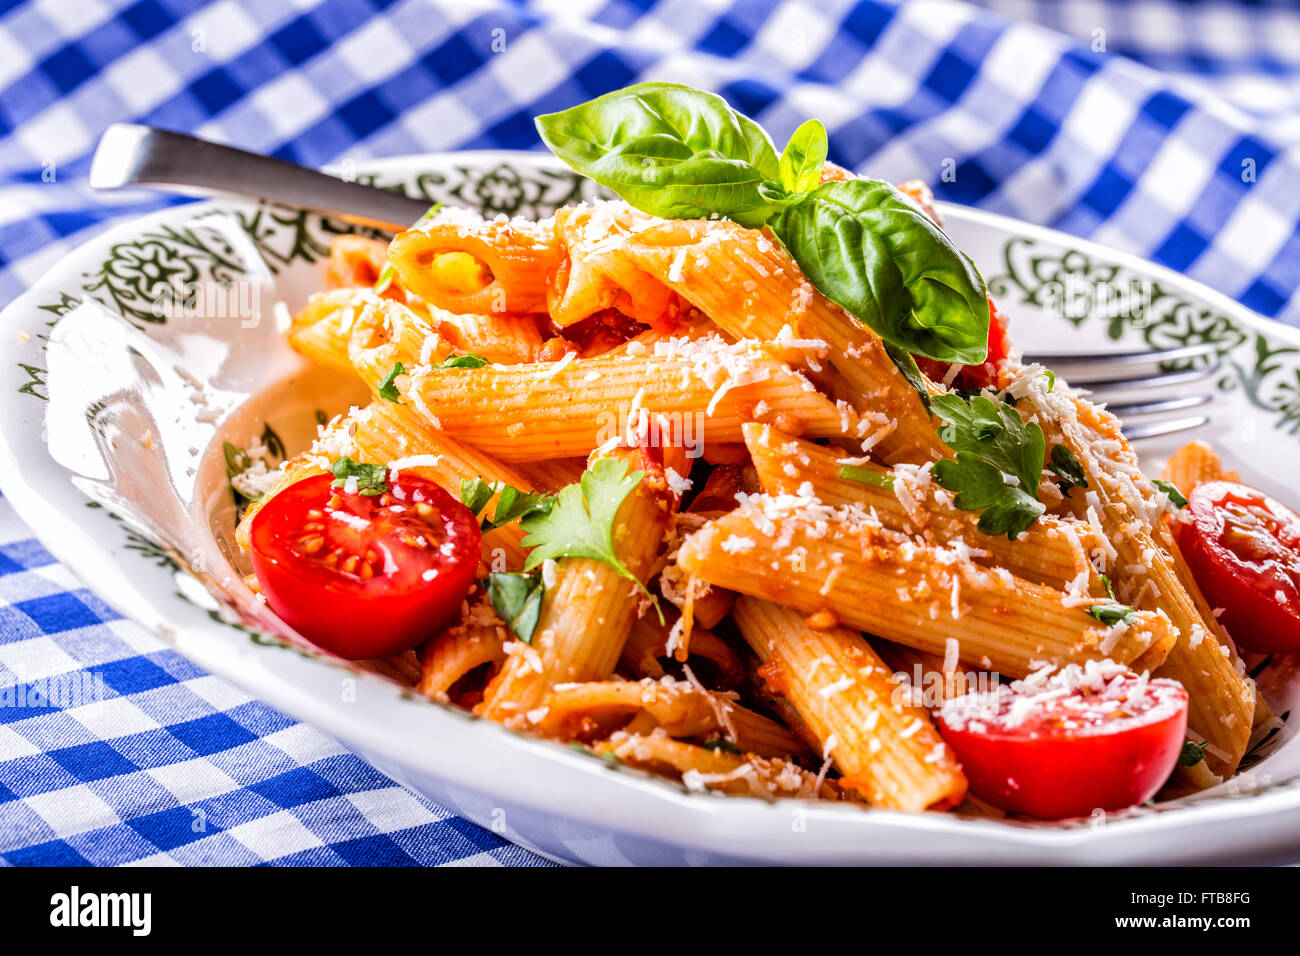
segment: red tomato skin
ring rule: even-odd
[[[454,618],[474,581],[480,557],[481,534],[471,512],[440,487],[424,479],[402,478],[403,487],[417,486],[422,499],[433,504],[455,524],[464,541],[455,559],[440,565],[437,579],[394,590],[382,584],[386,579],[380,575],[365,582],[309,565],[276,537],[294,526],[294,508],[320,507],[331,496],[332,475],[322,475],[302,480],[279,494],[252,518],[250,556],[261,590],[272,610],[292,628],[317,645],[346,659],[369,659],[396,655],[429,639]]]
[[[1006,316],[998,310],[990,296],[988,300],[990,317],[986,359],[984,363],[977,365],[963,366],[952,383],[952,387],[971,389],[996,387],[1000,365],[1010,356],[1011,346]],[[927,358],[917,357],[918,366],[934,381],[942,382],[949,372],[950,365]]]
[[[1220,504],[1228,495],[1240,500],[1254,498],[1264,503],[1273,514],[1292,530],[1293,541],[1300,542],[1300,516],[1271,497],[1238,482],[1210,481],[1197,486],[1190,494],[1188,508],[1192,516],[1191,522],[1175,521],[1172,525],[1177,543],[1199,587],[1212,607],[1224,609],[1219,619],[1239,648],[1262,653],[1284,653],[1300,648],[1300,600],[1279,601],[1274,594],[1276,587],[1261,588],[1240,558],[1218,543],[1225,525]]]
[[[968,779],[972,794],[1001,809],[1042,819],[1064,819],[1087,816],[1098,810],[1111,812],[1142,803],[1155,795],[1174,769],[1184,741],[1187,723],[1186,693],[1182,708],[1167,718],[1114,733],[1090,733],[1067,739],[1048,735],[1033,737],[1009,734],[987,734],[955,729],[940,718],[940,728],[945,742],[952,747]]]

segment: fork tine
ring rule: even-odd
[[[1146,423],[1129,426],[1125,426],[1123,430],[1125,437],[1130,441],[1138,441],[1199,428],[1209,423],[1209,416],[1201,415],[1191,417]]]
[[[1155,366],[1176,362],[1184,362],[1216,355],[1219,347],[1211,343],[1165,349],[1133,352],[1059,353],[1036,353],[1022,357],[1025,363],[1036,362],[1050,368],[1068,380],[1082,382],[1104,376],[1111,370]]]
[[[1072,385],[1081,386],[1092,392],[1111,391],[1144,390],[1165,387],[1174,387],[1205,380],[1219,373],[1220,367],[1217,363],[1201,369],[1193,369],[1179,372],[1159,373],[1140,377],[1121,379],[1095,379],[1082,378],[1068,379]]]
[[[1122,418],[1127,418],[1182,410],[1209,404],[1213,400],[1210,394],[1203,393],[1190,396],[1133,403],[1108,405],[1108,411]]]

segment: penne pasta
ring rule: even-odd
[[[1025,580],[1065,590],[1072,582],[1092,583],[1096,576],[1086,555],[1096,546],[1094,529],[1081,522],[1044,516],[1014,542],[1003,536],[982,535],[977,530],[977,514],[954,508],[951,495],[930,481],[930,466],[898,466],[891,469],[858,459],[847,459],[836,450],[788,436],[762,424],[745,425],[745,437],[762,489],[769,494],[797,494],[807,486],[818,499],[833,505],[855,505],[875,513],[888,528],[922,535],[940,545],[957,541],[969,546],[978,563],[1003,567]],[[842,476],[845,472],[860,475],[863,481]]]
[[[829,507],[815,500],[755,496],[733,512],[710,523],[683,542],[678,559],[685,569],[711,582],[752,596],[767,598],[810,614],[826,610],[839,622],[930,653],[944,654],[949,639],[957,641],[963,657],[1010,677],[1025,677],[1040,660],[1079,662],[1107,657],[1145,671],[1161,665],[1176,636],[1163,613],[1141,612],[1125,627],[1103,628],[1080,607],[1068,607],[1061,593],[1016,578],[1007,572],[982,570],[956,553],[920,543],[885,528],[861,511]]]
[[[1115,418],[1015,352],[982,280],[942,231],[928,187],[858,179],[834,164],[798,171],[801,185],[828,183],[796,208],[765,185],[726,182],[705,197],[621,157],[617,184],[641,209],[621,200],[578,203],[537,222],[442,209],[389,242],[345,235],[332,242],[324,286],[293,318],[286,337],[303,357],[363,382],[372,398],[324,424],[312,446],[271,467],[272,438],[222,450],[241,512],[235,541],[250,554],[249,587],[305,637],[437,702],[680,781],[690,791],[839,800],[906,812],[954,810],[958,816],[1066,818],[1206,788],[1231,777],[1249,746],[1265,747],[1285,719],[1266,704],[1201,587],[1215,597],[1252,664],[1279,681],[1287,663],[1259,663],[1267,646],[1201,563],[1203,491],[1180,517],[1177,494],[1145,477]],[[1163,475],[1186,494],[1210,479],[1235,477],[1207,444],[1191,443],[1172,455]],[[1148,752],[1101,767],[1078,742],[1139,726]],[[656,84],[599,101],[632,134],[666,91]],[[564,133],[542,116],[543,139],[606,155],[585,119]],[[640,210],[702,216],[730,197],[741,205],[706,219],[667,219]],[[657,115],[650,158],[674,148]],[[288,596],[286,574],[329,582]],[[1032,742],[1037,763],[991,740]],[[674,111],[700,95],[674,86]],[[284,553],[263,548],[271,526]],[[1030,778],[1052,765],[1051,788]]]
[[[532,644],[514,642],[506,647],[507,658],[497,676],[489,684],[479,711],[483,716],[524,727],[537,724],[545,715],[544,701],[556,684],[608,679],[613,673],[633,622],[640,614],[634,584],[608,563],[588,558],[563,558],[555,562],[554,585],[547,586]],[[643,581],[659,554],[668,519],[666,486],[649,474],[620,506],[614,526],[613,550],[632,575]],[[640,463],[640,455],[626,449],[615,449],[609,456],[628,463]]]
[[[504,648],[508,637],[505,624],[488,603],[480,600],[471,605],[468,615],[464,619],[442,633],[428,644],[421,655],[417,689],[427,697],[446,702],[454,686],[483,665],[499,665],[505,658]]]
[[[676,740],[666,734],[643,735],[617,734],[595,746],[596,752],[615,756],[622,762],[658,773],[665,773],[680,777],[684,785],[691,791],[716,790],[730,794],[767,797],[842,799],[842,794],[834,782],[822,779],[784,760],[737,754]]]
[[[566,738],[582,737],[586,728],[603,737],[634,724],[638,733],[649,733],[659,729],[675,738],[722,739],[741,751],[769,757],[790,757],[803,752],[803,743],[786,728],[730,701],[726,696],[710,692],[689,681],[668,677],[635,681],[588,681],[555,686],[545,701],[545,714],[536,723],[537,733]]]
[[[738,598],[734,611],[736,621],[747,642],[764,663],[762,671],[774,691],[789,700],[819,742],[823,758],[833,759],[842,776],[840,784],[860,791],[872,805],[907,810],[944,809],[960,804],[968,788],[963,773],[923,709],[913,705],[893,678],[891,670],[859,634],[843,627],[817,628],[802,613],[749,596]]]
[[[1041,372],[1030,367],[1012,384],[1012,394],[1022,397],[1067,443],[1081,464],[1088,483],[1084,504],[1108,541],[1097,556],[1120,598],[1138,609],[1161,611],[1179,637],[1155,675],[1180,681],[1190,696],[1188,727],[1211,743],[1205,759],[1212,776],[1230,776],[1244,755],[1253,721],[1254,693],[1225,634],[1198,591],[1167,528],[1155,487],[1142,475],[1114,417],[1059,390],[1046,388]]]
[[[539,364],[460,369],[412,369],[402,396],[438,427],[506,462],[579,456],[634,429],[642,419],[661,443],[683,445],[690,451],[721,442],[741,442],[743,424],[756,418],[780,424],[784,430],[816,437],[838,435],[856,427],[856,419],[849,419],[797,373],[781,361],[781,349],[754,343],[727,345],[718,339],[660,343],[654,356],[618,355]],[[384,355],[366,363],[368,381],[390,366],[395,352],[387,345],[374,349]]]
[[[931,460],[946,453],[917,395],[884,350],[881,340],[821,295],[807,282],[779,243],[767,235],[724,221],[669,221],[642,228],[624,246],[630,258],[645,271],[658,277],[735,338],[780,341],[783,329],[795,340],[820,342],[843,390],[835,396],[850,403],[857,415],[877,427],[860,437],[871,441],[871,448],[887,462]]]
[[[1182,446],[1171,455],[1162,472],[1162,478],[1173,484],[1185,494],[1189,494],[1197,485],[1207,481],[1221,479],[1235,481],[1241,481],[1238,472],[1225,470],[1219,457],[1207,443],[1197,440]]]
[[[389,260],[400,284],[432,305],[452,313],[478,315],[537,312],[545,312],[549,277],[557,265],[559,252],[553,222],[530,224],[519,220],[486,222],[474,216],[447,211],[397,236],[389,247]]]

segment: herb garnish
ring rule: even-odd
[[[488,575],[486,590],[492,605],[512,632],[524,643],[530,644],[539,619],[545,587],[539,573],[494,572]]]
[[[895,348],[941,361],[971,365],[985,362],[990,317],[984,282],[972,263],[916,204],[887,182],[867,179],[820,183],[826,148],[825,129],[814,120],[800,126],[779,158],[766,131],[715,95],[676,84],[644,83],[624,88],[567,110],[537,117],[536,124],[544,143],[571,168],[610,189],[640,211],[670,219],[695,219],[725,216],[748,228],[769,227],[813,285]]]
[[[393,403],[401,404],[399,391],[395,383],[396,378],[405,372],[402,362],[397,362],[379,385],[378,394],[381,399]]]
[[[530,512],[521,519],[520,526],[527,533],[521,544],[531,549],[523,570],[530,571],[546,560],[567,557],[589,558],[601,561],[615,569],[619,575],[635,583],[652,601],[662,621],[662,611],[657,600],[616,554],[613,543],[614,520],[621,505],[644,477],[642,470],[629,473],[629,464],[606,457],[584,472],[579,481],[560,490],[549,508]]]
[[[1068,495],[1070,490],[1075,487],[1087,489],[1088,483],[1083,468],[1072,450],[1068,446],[1058,443],[1053,446],[1047,468],[1060,479],[1058,486],[1063,495]]]
[[[387,479],[388,468],[384,465],[358,462],[345,456],[338,459],[332,464],[330,471],[335,477],[332,483],[333,488],[345,489],[349,478],[357,478],[356,493],[368,496],[374,496],[387,493],[390,489]]]
[[[1136,613],[1132,607],[1113,602],[1104,603],[1094,604],[1087,609],[1087,613],[1103,624],[1109,626],[1113,626],[1120,623],[1131,624]]]
[[[449,355],[439,364],[438,368],[445,369],[471,369],[484,367],[489,364],[488,360],[471,352],[463,355]]]
[[[838,474],[839,478],[858,482],[886,490],[892,490],[894,483],[894,476],[882,473],[856,465],[841,465]]]
[[[1014,406],[982,395],[967,399],[953,393],[932,398],[932,412],[945,423],[938,431],[940,439],[957,453],[955,459],[937,461],[933,470],[934,480],[942,487],[957,494],[953,505],[962,510],[982,510],[977,525],[981,532],[992,535],[1006,534],[1012,541],[1046,511],[1037,496],[1038,482],[1043,468],[1045,439],[1039,425],[1024,420]]]
[[[1153,484],[1170,499],[1171,502],[1180,510],[1184,508],[1188,505],[1188,500],[1178,488],[1171,482],[1160,479],[1153,479]]]
[[[1194,742],[1190,740],[1185,740],[1181,749],[1177,762],[1177,766],[1190,767],[1200,763],[1205,757],[1205,746]]]
[[[487,532],[511,523],[535,511],[548,510],[553,500],[552,496],[535,492],[524,492],[507,484],[498,482],[488,483],[478,476],[471,480],[461,479],[461,500],[475,516],[479,516],[493,496],[500,492],[492,519],[483,516],[481,520],[481,530]]]

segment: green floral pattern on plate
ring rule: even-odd
[[[80,289],[60,291],[60,299],[38,306],[53,316],[39,337],[44,340],[59,318],[89,298],[144,328],[166,322],[155,305],[169,291],[200,282],[231,283],[248,277],[245,261],[225,231],[199,217],[185,228],[162,227],[141,233],[134,241],[115,244],[100,268],[84,274]],[[478,209],[486,218],[499,215],[541,218],[560,206],[609,195],[572,171],[520,166],[502,162],[487,168],[464,165],[422,173],[407,181],[386,182],[374,174],[356,177],[362,182],[427,200]],[[285,267],[300,262],[315,263],[328,255],[331,241],[340,234],[374,233],[325,216],[263,204],[253,210],[234,213],[239,228],[272,275],[278,275]],[[45,400],[45,367],[19,363],[25,377],[18,392]],[[229,223],[230,214],[214,214]]]

